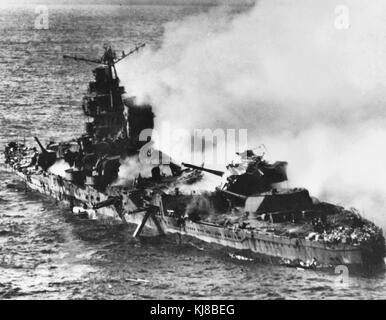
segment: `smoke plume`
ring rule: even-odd
[[[151,177],[151,168],[147,166],[142,164],[139,160],[138,156],[131,156],[120,160],[120,165],[118,173],[118,178],[112,185],[129,185],[133,184],[135,179],[136,179],[140,176],[144,178]]]
[[[113,185],[126,186],[132,186],[137,179],[145,178],[144,179],[152,177],[152,169],[156,166],[140,160],[138,155],[133,155],[135,156],[130,156],[120,160],[120,165],[117,179],[113,183]],[[160,174],[163,176],[169,176],[172,174],[170,169],[166,166],[160,166]]]
[[[58,175],[64,177],[65,177],[66,172],[65,172],[66,170],[71,168],[69,164],[64,160],[58,160],[60,161],[56,161],[49,169],[48,167],[48,171],[56,175]]]
[[[249,146],[265,143],[273,160],[280,159],[289,161],[290,185],[309,188],[312,194],[322,199],[357,207],[365,216],[386,227],[385,211],[386,177],[384,166],[386,162],[386,119],[385,115],[386,79],[386,2],[382,0],[363,1],[359,0],[261,0],[250,10],[235,14],[228,8],[217,8],[209,13],[166,24],[162,46],[156,49],[148,48],[135,58],[127,60],[120,68],[120,73],[129,92],[154,105],[157,117],[156,128],[164,119],[190,130],[197,128],[248,128]],[[176,158],[181,155],[171,154]]]

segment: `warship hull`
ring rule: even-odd
[[[170,234],[176,234],[186,237],[192,237],[208,243],[216,244],[224,247],[232,254],[238,254],[247,260],[256,260],[291,266],[306,267],[314,267],[311,261],[316,261],[318,268],[329,268],[340,265],[344,265],[355,268],[384,268],[383,252],[378,252],[374,248],[361,245],[357,246],[344,244],[331,245],[320,241],[312,241],[305,239],[293,238],[255,231],[230,228],[204,222],[194,222],[186,219],[182,225],[180,220],[164,213],[162,207],[147,220],[144,226],[159,233]],[[108,199],[109,195],[99,191],[91,186],[80,187],[60,176],[45,173],[29,175],[16,170],[16,174],[23,180],[28,188],[49,196],[71,207],[78,205],[86,204],[90,207],[96,203]],[[143,224],[146,211],[136,207],[132,203],[124,202],[130,208],[119,213],[113,205],[96,209],[94,218],[101,219],[121,221],[128,224],[134,224],[139,226]]]
[[[241,257],[250,256],[295,267],[320,268],[341,265],[373,267],[384,264],[385,242],[381,229],[352,212],[331,204],[314,203],[307,190],[300,188],[280,188],[281,184],[288,180],[286,169],[288,163],[284,161],[269,162],[253,150],[236,153],[240,160],[228,164],[224,172],[185,163],[177,164],[161,152],[150,148],[155,116],[150,105],[137,103],[136,98],[128,96],[118,77],[115,64],[140,49],[143,44],[118,58],[115,51],[106,45],[104,55],[99,60],[66,55],[62,57],[99,64],[93,71],[94,79],[89,82],[87,92],[82,99],[82,108],[85,115],[93,120],[86,122],[84,134],[69,141],[56,143],[52,140],[44,147],[37,137],[33,137],[41,150],[14,141],[8,143],[4,151],[6,163],[25,183],[28,188],[49,196],[70,207],[74,213],[92,219],[110,220],[137,225],[133,237],[139,236],[145,227],[162,234],[175,234],[221,246]],[[202,177],[203,171],[223,178],[223,183],[214,190],[196,194],[195,185]]]

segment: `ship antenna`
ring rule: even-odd
[[[63,55],[63,58],[68,58],[73,59],[79,61],[84,61],[92,63],[107,65],[108,66],[114,70],[116,75],[115,64],[116,64],[127,57],[128,56],[133,54],[146,45],[146,43],[141,43],[143,44],[138,45],[127,53],[126,54],[123,50],[121,58],[117,58],[115,53],[110,46],[104,46],[105,51],[103,55],[100,59],[91,59],[82,57],[67,55]]]

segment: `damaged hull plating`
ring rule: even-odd
[[[206,242],[220,245],[226,247],[230,250],[249,257],[255,260],[291,266],[310,268],[326,268],[338,265],[342,265],[363,267],[370,266],[378,268],[383,267],[383,253],[364,246],[356,246],[339,243],[335,245],[303,239],[293,238],[255,231],[230,228],[204,222],[194,222],[186,219],[182,224],[180,219],[167,216],[163,211],[162,204],[159,209],[146,223],[146,227],[159,233],[168,234],[178,234],[184,236],[189,236]],[[86,204],[91,207],[98,202],[107,200],[111,195],[100,192],[91,186],[80,188],[71,182],[52,174],[27,175],[19,171],[15,171],[20,178],[25,182],[28,188],[49,196],[69,206]],[[130,198],[130,193],[122,192],[124,207],[121,211],[113,205],[97,209],[93,218],[122,221],[129,224],[141,225],[147,210],[135,205]],[[317,265],[313,265],[311,261],[317,261]]]

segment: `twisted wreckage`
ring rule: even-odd
[[[138,236],[145,226],[162,234],[174,233],[195,238],[224,246],[238,256],[248,256],[294,266],[313,267],[328,267],[336,265],[384,266],[385,242],[381,230],[354,211],[327,203],[322,203],[311,197],[306,189],[290,189],[282,187],[286,179],[286,162],[269,163],[251,150],[239,154],[239,162],[228,165],[226,173],[184,163],[179,165],[170,160],[167,164],[148,164],[140,167],[135,176],[126,178],[124,185],[114,183],[118,178],[119,170],[124,159],[135,159],[128,166],[138,166],[141,148],[151,141],[151,135],[145,142],[141,137],[142,130],[153,129],[153,114],[151,105],[138,105],[134,98],[126,98],[115,68],[116,63],[139,49],[138,47],[118,59],[112,48],[107,48],[101,60],[91,60],[73,57],[77,60],[85,60],[99,64],[93,71],[96,80],[89,82],[88,92],[83,99],[83,111],[94,120],[86,123],[85,132],[81,137],[67,142],[51,143],[45,147],[35,138],[41,150],[16,142],[10,142],[6,147],[5,154],[6,162],[26,183],[29,188],[48,195],[71,206],[74,213],[84,215],[90,218],[111,218],[138,225],[133,236]],[[181,192],[189,184],[189,190],[194,190],[195,185],[203,176],[204,172],[222,177],[224,182],[216,190],[205,192]],[[50,169],[59,163],[67,163],[68,169],[61,175],[53,173]]]

